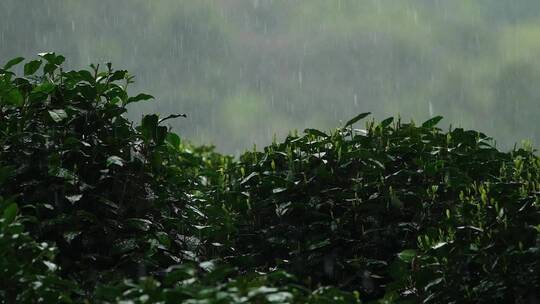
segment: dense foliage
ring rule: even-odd
[[[283,142],[275,142],[261,151],[246,152],[237,159],[216,153],[212,148],[189,145],[162,124],[183,115],[173,113],[169,116],[145,115],[137,127],[125,117],[126,105],[154,98],[143,93],[130,97],[125,90],[134,80],[126,71],[92,65],[90,70],[62,71],[63,56],[44,52],[39,58],[18,66],[24,59],[15,57],[0,70],[0,302],[9,303],[131,302],[136,303],[434,303],[538,303],[536,291],[540,289],[540,160],[529,146],[502,153],[491,145],[490,138],[479,132],[456,128],[445,132],[435,126],[442,118],[437,116],[420,125],[391,118],[379,122],[367,121],[365,131],[353,127],[369,113],[360,114],[341,127],[327,133],[313,129],[289,135]],[[11,71],[21,66],[22,77]]]

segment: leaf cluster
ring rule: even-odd
[[[63,56],[46,53],[24,64],[22,78],[10,70],[25,60],[15,57],[0,69],[0,246],[0,297],[7,303],[19,302],[68,303],[78,302],[189,303],[472,303],[533,301],[540,284],[540,214],[538,199],[540,188],[540,160],[528,146],[503,153],[493,146],[490,138],[481,132],[457,128],[444,131],[436,126],[443,117],[435,117],[419,125],[392,118],[366,121],[364,130],[355,128],[369,113],[360,114],[330,133],[308,128],[302,134],[292,133],[282,142],[275,142],[262,150],[246,152],[237,159],[214,152],[212,147],[189,145],[161,123],[184,115],[145,115],[136,127],[125,116],[128,104],[153,99],[145,93],[130,97],[126,90],[133,80],[127,71],[92,65],[89,70],[62,71]]]

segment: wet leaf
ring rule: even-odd
[[[66,112],[64,110],[60,109],[55,109],[57,110],[50,110],[48,111],[49,115],[53,121],[57,122],[57,123],[62,121],[63,120],[68,118],[68,116]]]
[[[436,116],[424,122],[422,125],[423,128],[428,128],[428,129],[432,128],[440,122],[443,118],[442,116]]]
[[[411,249],[407,249],[402,251],[398,254],[398,258],[402,261],[406,263],[411,263],[412,261],[416,256],[417,255],[416,250]]]
[[[362,113],[353,118],[347,122],[344,126],[345,127],[346,127],[350,126],[366,117],[370,115],[372,113],[370,112],[365,112],[367,113]]]
[[[13,222],[18,212],[18,208],[17,204],[13,203],[11,203],[4,209],[3,214],[4,223],[5,225],[9,224]]]
[[[26,76],[33,75],[40,67],[42,63],[42,61],[40,60],[32,60],[24,65],[24,75]]]
[[[124,165],[124,161],[121,157],[112,155],[114,156],[109,156],[106,161],[107,168],[113,165],[121,167],[125,166]]]
[[[5,64],[3,68],[4,70],[8,70],[12,67],[18,64],[23,61],[24,61],[24,58],[22,57],[17,57],[10,60]]]

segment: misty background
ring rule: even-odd
[[[32,58],[43,51],[53,51],[67,56],[67,68],[83,68],[92,63],[112,62],[117,69],[126,69],[136,76],[136,84],[129,89],[132,95],[143,92],[155,95],[156,101],[132,106],[129,116],[138,123],[143,113],[158,112],[163,114],[186,113],[189,118],[167,121],[175,132],[195,143],[215,144],[220,152],[235,153],[270,143],[274,134],[282,139],[292,129],[316,128],[326,130],[337,126],[360,112],[372,112],[377,119],[400,115],[405,120],[422,121],[438,114],[446,117],[442,125],[478,129],[494,137],[499,147],[507,148],[528,138],[536,145],[540,140],[540,0],[507,0],[291,0],[287,1],[267,0],[158,0],[72,1],[64,0],[1,0],[0,5],[0,60],[2,64],[17,56]]]

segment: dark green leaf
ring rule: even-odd
[[[132,97],[129,97],[127,101],[127,104],[135,102],[148,100],[150,99],[154,99],[154,97],[150,95],[141,93],[136,96]]]
[[[169,134],[168,132],[165,140],[168,143],[173,147],[177,149],[180,147],[181,141],[180,137],[177,134],[169,132]]]
[[[4,96],[3,100],[5,104],[12,105],[18,107],[22,106],[24,103],[24,98],[18,89],[12,89]]]
[[[16,216],[18,212],[18,208],[17,204],[13,203],[11,203],[5,208],[3,214],[4,224],[8,224],[12,223]]]
[[[44,73],[48,74],[52,74],[57,68],[57,65],[51,63],[47,63],[47,65],[46,63],[43,69]]]
[[[126,239],[124,240],[120,240],[112,244],[112,252],[116,254],[121,254],[126,253],[135,249],[138,247],[137,242],[135,239]]]
[[[38,54],[38,56],[44,59],[49,63],[56,66],[61,64],[65,61],[65,57],[61,55],[57,55],[53,52],[45,52],[47,53],[42,53]]]
[[[388,118],[382,121],[380,124],[382,128],[386,128],[387,127],[393,122],[394,118],[393,117],[389,117],[391,118]]]
[[[371,114],[371,112],[365,112],[367,113],[362,113],[353,118],[347,122],[344,126],[345,127],[346,127],[350,126],[364,118]]]
[[[8,70],[12,67],[18,64],[24,60],[24,58],[22,57],[17,57],[10,60],[5,64],[3,68],[4,70]]]
[[[118,70],[120,71],[116,71],[110,76],[109,81],[114,81],[124,79],[127,74],[127,71],[125,70]]]
[[[146,219],[136,218],[129,218],[131,219],[127,219],[126,222],[127,227],[142,231],[149,231],[152,225],[152,222]]]
[[[85,70],[79,70],[78,73],[82,80],[86,81],[90,83],[96,82],[94,77],[89,71]]]
[[[428,128],[428,129],[432,128],[440,122],[443,118],[442,116],[436,116],[424,122],[422,125],[423,128]]]
[[[24,65],[24,75],[27,76],[32,75],[38,70],[42,63],[42,61],[40,60],[34,60],[29,62]]]
[[[327,246],[331,244],[330,240],[328,239],[326,239],[316,243],[312,243],[308,248],[310,250],[314,250],[322,248]]]
[[[328,136],[327,134],[319,130],[315,129],[309,129],[309,128],[304,130],[304,133],[318,137],[320,137],[327,138]]]
[[[13,175],[13,170],[15,169],[11,166],[0,166],[0,185],[1,185]]]

